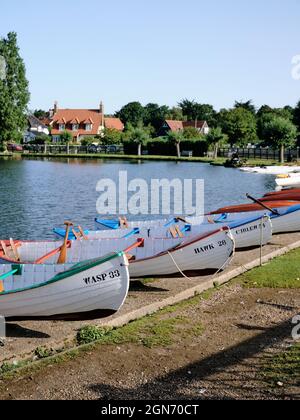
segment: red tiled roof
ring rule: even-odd
[[[166,122],[168,125],[171,131],[176,132],[184,129],[185,128],[191,127],[199,129],[203,129],[203,128],[206,123],[206,121],[197,121],[182,121],[170,120],[166,120]]]
[[[72,132],[74,137],[88,135],[94,136],[98,134],[102,125],[103,119],[103,114],[99,110],[85,109],[59,109],[55,114],[51,120],[51,126],[53,127],[51,133],[53,135],[57,135],[61,134],[61,132],[56,125],[61,124],[66,124],[66,129]],[[113,128],[120,131],[124,131],[124,126],[119,118],[105,118],[104,120],[106,128]],[[71,125],[75,124],[83,125],[88,124],[92,124],[92,131],[86,131],[83,127],[76,131],[71,130]]]
[[[121,120],[118,118],[105,118],[105,127],[109,129],[114,129],[119,131],[123,131],[125,127]]]
[[[199,129],[202,129],[206,123],[206,121],[197,121],[197,124],[196,121],[187,121],[183,122],[183,128],[191,127]]]
[[[166,122],[170,128],[172,132],[173,131],[178,131],[183,130],[184,126],[183,128],[183,123],[182,121],[170,120],[166,120]]]

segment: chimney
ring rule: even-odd
[[[104,105],[102,101],[100,103],[99,111],[101,115],[102,119],[101,117],[101,123],[102,127],[105,127],[105,120],[104,109]]]
[[[54,114],[56,114],[58,110],[58,103],[56,100],[54,103],[54,109],[53,110]]]

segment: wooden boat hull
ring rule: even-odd
[[[268,202],[281,200],[291,201],[295,201],[300,202],[300,192],[287,192],[283,194],[276,194],[258,199],[262,202]]]
[[[259,211],[263,208],[259,204],[253,203],[249,203],[251,204],[245,204],[233,206],[224,207],[214,211],[208,214],[211,215],[229,213],[243,213]],[[291,201],[281,200],[279,201],[268,201],[264,202],[265,205],[273,209],[287,208],[295,205],[300,204],[300,202],[296,201]]]
[[[300,189],[295,189],[291,188],[289,189],[285,189],[280,191],[276,191],[270,192],[265,194],[264,197],[268,197],[272,198],[274,196],[281,196],[292,193],[299,194],[300,197]]]
[[[23,271],[21,276],[12,276],[4,281],[5,292],[0,294],[0,314],[7,319],[41,320],[54,319],[60,320],[87,319],[109,316],[119,310],[127,297],[129,286],[129,279],[128,262],[125,254],[121,253],[109,257],[83,263],[78,266],[71,264],[60,266],[47,265],[37,266],[25,263],[22,267]],[[9,271],[10,265],[0,265],[0,274]],[[48,281],[40,282],[41,275]]]

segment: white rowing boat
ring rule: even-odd
[[[300,186],[300,174],[298,173],[296,174],[294,174],[282,175],[277,178],[276,179],[276,184],[281,187],[295,187]]]
[[[2,257],[2,263],[0,267],[0,314],[8,319],[25,320],[42,320],[53,319],[57,320],[94,319],[109,316],[118,311],[123,304],[128,294],[129,282],[128,260],[124,253],[120,252],[92,260],[87,260],[79,263],[70,262],[60,265],[54,263],[41,265],[28,263],[24,264],[9,263],[7,259]],[[35,247],[43,252],[46,246],[36,243]],[[24,253],[26,246],[19,245],[20,256]],[[57,245],[49,244],[47,250],[54,249]],[[32,249],[32,244],[27,246]]]
[[[120,239],[110,239],[74,241],[71,242],[67,253],[67,263],[71,264],[75,264],[88,259],[98,258],[116,249],[123,249],[127,248],[126,252],[130,252],[130,259],[129,270],[131,278],[165,275],[174,274],[183,271],[208,271],[215,271],[225,268],[229,263],[234,253],[235,244],[229,229],[226,227],[215,227],[215,229],[195,237],[187,238],[140,239],[138,248],[133,242],[135,239],[126,238]],[[29,262],[36,261],[42,255],[49,254],[61,244],[56,242],[21,242],[18,249],[20,260]],[[47,263],[51,265],[55,262],[56,256],[47,259]]]
[[[300,167],[292,166],[270,166],[266,167],[248,167],[240,168],[240,171],[250,173],[262,174],[269,175],[276,175],[294,173],[300,172]]]
[[[185,222],[178,220],[178,223],[168,227],[153,227],[153,224],[145,222],[142,227],[135,227],[132,229],[122,229],[94,231],[85,231],[86,239],[92,240],[103,239],[117,239],[134,237],[149,238],[154,238],[191,237],[215,230],[217,227],[228,226],[231,230],[237,249],[248,248],[268,244],[272,237],[272,224],[269,216],[264,216],[263,221],[261,217],[249,217],[235,222],[225,223],[212,223],[209,218],[205,218],[204,223],[202,223],[202,218],[187,218]],[[56,234],[63,237],[65,236],[65,229],[53,229]],[[69,239],[75,239],[74,233]]]
[[[221,222],[230,224],[231,221],[243,220],[246,217],[261,217],[264,215],[270,216],[272,224],[273,234],[285,233],[298,232],[300,231],[300,204],[288,207],[275,209],[273,213],[267,210],[239,213],[225,213],[221,216],[220,214],[211,216],[215,222]]]

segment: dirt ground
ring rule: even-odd
[[[204,326],[202,335],[194,335],[185,334],[184,324],[170,345],[148,348],[138,344],[129,344],[109,346],[98,346],[94,349],[66,362],[62,365],[51,365],[35,373],[28,374],[24,377],[4,383],[0,381],[0,399],[82,399],[86,400],[129,399],[191,399],[195,400],[208,399],[300,399],[299,381],[272,387],[261,376],[262,367],[268,356],[282,352],[292,344],[292,318],[300,312],[300,290],[260,289],[244,289],[239,285],[232,284],[217,291],[207,300],[200,301],[196,304],[179,309],[176,313],[166,313],[165,317],[183,316],[189,319],[191,324]]]

